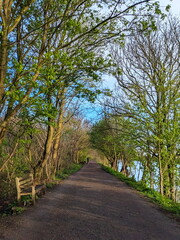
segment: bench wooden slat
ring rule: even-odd
[[[33,179],[29,178],[24,180],[19,180],[19,182],[21,185],[29,183],[33,184],[31,183],[33,183]]]
[[[36,192],[40,192],[39,191],[44,189],[45,191],[45,185],[40,185],[42,186],[37,186],[35,189]]]
[[[32,190],[31,192],[23,192],[22,191],[21,196],[31,195],[32,194]]]
[[[27,184],[21,185],[19,186],[21,190],[22,189],[27,188],[31,188],[33,184],[31,183],[32,184],[29,183]]]

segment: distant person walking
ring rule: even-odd
[[[89,158],[88,156],[87,159],[86,163],[88,164],[90,159]]]

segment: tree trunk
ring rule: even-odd
[[[58,161],[57,156],[58,158],[58,152],[60,144],[61,134],[62,136],[63,122],[63,114],[64,102],[61,102],[61,106],[60,107],[58,119],[57,123],[57,127],[54,138],[53,153],[52,157],[52,161],[54,165],[55,168],[56,164]]]
[[[175,200],[175,179],[174,168],[174,164],[169,164],[168,167],[169,183],[170,187],[169,188],[169,196],[174,202]]]
[[[56,173],[57,167],[58,165],[59,167],[58,160],[58,152],[60,144],[60,139],[62,134],[63,122],[63,115],[64,101],[62,100],[60,104],[59,114],[58,119],[56,123],[56,128],[53,128],[53,132],[51,129],[51,134],[47,137],[49,137],[48,143],[49,147],[47,145],[47,149],[49,153],[47,153],[47,155],[43,161],[47,163],[44,164],[47,164],[49,157],[51,149],[52,149],[51,167],[51,173],[47,174],[50,176],[48,177],[54,177]],[[52,129],[52,126],[51,127]]]
[[[0,38],[1,36],[0,53],[0,104],[3,99],[4,93],[4,81],[6,76],[7,66],[8,50],[8,34],[7,29],[3,25],[2,30],[2,32]]]
[[[0,144],[1,144],[5,136],[7,129],[8,125],[8,121],[3,121],[0,125]]]
[[[161,195],[164,195],[164,179],[162,165],[160,157],[158,155],[159,165],[159,183],[160,191]]]
[[[120,172],[124,174],[125,176],[129,176],[129,172],[127,166],[128,168],[128,162],[124,156],[121,157],[122,163],[122,167]]]
[[[117,160],[118,159],[114,158],[111,166],[116,172],[118,170],[117,165]]]
[[[36,178],[40,179],[44,168],[48,162],[52,147],[53,143],[53,142],[54,127],[51,125],[48,126],[48,127],[47,137],[46,138],[45,146],[42,159],[43,160],[39,161],[38,165],[36,166],[35,173]]]

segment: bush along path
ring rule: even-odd
[[[21,198],[21,202],[20,204],[16,201],[18,200],[13,200],[7,204],[5,202],[3,206],[3,202],[2,204],[2,209],[0,209],[0,216],[4,216],[20,214],[26,210],[27,206],[33,205],[32,204],[32,200],[31,196],[24,196]],[[62,182],[62,180],[66,179],[67,178],[74,173],[80,170],[84,164],[85,163],[77,164],[73,163],[75,164],[71,164],[69,167],[65,168],[57,173],[54,179],[52,179],[47,183],[46,184],[47,189],[51,189],[54,186]],[[38,198],[38,196],[35,197]]]
[[[28,235],[28,240],[35,240],[39,239],[44,240],[115,240],[162,240],[179,239],[180,231],[178,224],[175,220],[169,218],[161,212],[151,203],[138,194],[124,183],[101,169],[101,166],[93,162],[89,162],[79,171],[63,181],[62,184],[58,185],[50,190],[43,198],[38,200],[35,206],[29,209],[20,215],[3,218],[0,222],[0,239],[5,240],[25,240]]]
[[[172,200],[162,195],[156,191],[148,187],[144,184],[140,182],[135,181],[133,178],[129,177],[127,177],[121,173],[116,171],[109,167],[102,165],[102,169],[108,173],[109,173],[125,183],[130,186],[137,190],[145,196],[147,197],[155,203],[162,209],[167,211],[167,213],[173,213],[176,218],[180,221],[180,204],[178,203],[173,202]]]

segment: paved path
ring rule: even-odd
[[[177,223],[160,212],[150,203],[142,198],[133,190],[128,187],[123,183],[117,180],[116,178],[101,170],[97,164],[91,162],[80,171],[72,176],[54,189],[47,193],[42,199],[38,200],[36,205],[20,215],[8,218],[6,224],[0,224],[0,239],[7,240],[137,240],[180,240],[180,230]]]

